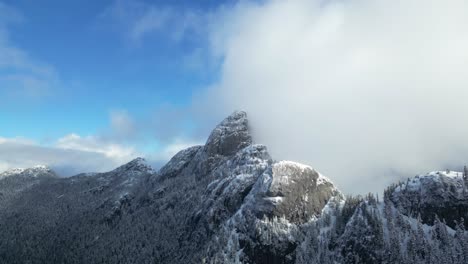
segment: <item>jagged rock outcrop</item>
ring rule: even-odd
[[[220,123],[210,135],[205,145],[192,147],[181,151],[158,171],[153,170],[141,157],[107,173],[87,173],[68,178],[58,178],[48,169],[39,173],[24,173],[29,170],[11,171],[0,176],[0,191],[11,190],[14,195],[0,197],[0,263],[258,263],[412,263],[468,263],[468,236],[462,223],[446,226],[443,221],[453,221],[465,215],[465,192],[458,178],[441,176],[435,181],[429,177],[415,178],[405,184],[392,186],[385,193],[384,202],[371,196],[345,198],[330,180],[311,167],[291,161],[275,161],[268,152],[267,147],[253,143],[246,112],[235,112]]]
[[[447,225],[453,228],[456,226],[456,221],[460,221],[460,219],[468,219],[468,186],[465,186],[462,172],[440,171],[430,173],[426,175],[419,175],[407,180],[407,181],[394,186],[388,191],[390,199],[401,212],[405,215],[415,217],[419,215],[424,223],[428,224],[432,224],[437,216],[441,219],[446,221]],[[466,226],[468,229],[468,222],[466,222]]]
[[[245,147],[249,146],[252,142],[252,138],[249,131],[248,125],[248,121],[246,112],[240,111],[236,111],[231,115],[221,122],[212,132],[207,141],[205,145],[205,149],[209,156],[219,155],[226,156],[233,155]]]
[[[292,223],[302,224],[307,222],[313,217],[320,215],[322,210],[331,197],[342,197],[341,193],[337,190],[331,181],[310,167],[298,163],[287,161],[281,161],[273,164],[271,170],[271,179],[266,182],[268,186],[264,186],[259,194],[261,201],[257,202],[262,205],[257,207],[257,211],[263,211],[270,218],[274,216],[279,217],[283,217]]]
[[[276,162],[271,158],[265,146],[253,144],[246,112],[234,112],[214,129],[204,146],[197,146],[181,151],[156,173],[140,158],[107,173],[95,174],[82,174],[69,178],[57,178],[37,185],[16,200],[1,214],[0,226],[13,226],[33,248],[21,249],[31,254],[33,261],[42,262],[51,257],[57,262],[78,263],[96,263],[103,259],[110,263],[142,263],[148,259],[160,263],[199,263],[203,261],[215,263],[222,258],[229,261],[223,253],[234,250],[227,244],[218,244],[226,232],[237,232],[242,239],[237,241],[250,250],[238,254],[240,261],[261,263],[270,259],[280,259],[274,263],[282,263],[286,261],[282,255],[287,254],[289,263],[293,258],[297,242],[272,244],[266,240],[256,240],[263,235],[259,228],[266,228],[265,221],[279,221],[293,230],[320,214],[330,197],[341,196],[332,183],[311,168],[296,163]],[[14,263],[23,261],[17,248],[22,248],[17,244],[0,240],[0,256]],[[55,241],[63,241],[69,250],[53,251]],[[271,232],[271,240],[282,241],[287,234]],[[40,231],[30,232],[29,227],[34,223],[40,223]],[[129,234],[140,234],[145,242],[141,242],[140,238],[128,239]],[[151,250],[141,253],[141,243]],[[51,210],[46,212],[37,210],[46,206]],[[131,258],[136,250],[140,252],[139,257]],[[123,256],[114,256],[116,251],[122,252]],[[120,243],[127,246],[123,250]],[[296,238],[290,236],[288,241]],[[42,236],[38,233],[49,233]]]

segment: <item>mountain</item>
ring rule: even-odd
[[[56,176],[54,172],[47,166],[43,165],[38,165],[31,168],[23,169],[25,168],[16,168],[0,173],[0,179],[12,176],[17,176],[30,178],[47,177],[54,177]]]
[[[87,173],[61,179],[48,169],[48,173],[31,173],[20,170],[11,171],[0,175],[0,192],[10,193],[0,197],[0,263],[336,263],[468,263],[468,235],[463,219],[468,211],[465,181],[461,175],[454,172],[441,172],[415,177],[387,188],[382,201],[372,195],[364,197],[345,197],[330,180],[312,167],[291,161],[275,161],[269,154],[266,147],[253,142],[246,113],[239,111],[226,118],[212,131],[205,145],[192,147],[179,152],[157,172],[140,157],[108,173]]]
[[[27,190],[37,184],[45,180],[58,177],[49,167],[42,165],[38,165],[31,168],[17,168],[6,171],[0,174],[0,210],[4,208],[11,200],[18,196],[23,192]]]
[[[462,219],[468,219],[468,191],[465,185],[468,181],[463,179],[463,173],[450,171],[429,172],[427,175],[420,175],[408,180],[404,183],[398,185],[394,185],[391,189],[390,199],[393,203],[398,205],[399,210],[406,215],[414,217],[418,217],[419,214],[423,223],[432,224],[437,216],[445,220],[450,227],[455,228],[456,222]]]

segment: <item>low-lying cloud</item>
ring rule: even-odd
[[[21,137],[11,138],[0,137],[0,172],[14,168],[25,168],[37,165],[48,165],[60,175],[66,177],[85,172],[105,172],[115,168],[138,157],[143,157],[147,159],[148,163],[157,169],[163,165],[180,150],[194,145],[198,145],[202,142],[183,136],[183,133],[174,133],[171,139],[157,134],[148,136],[149,131],[158,130],[151,124],[147,124],[149,119],[136,120],[124,110],[115,110],[110,112],[109,127],[98,133],[84,136],[74,133],[69,134],[54,140],[43,142]],[[157,118],[153,116],[151,120]]]
[[[11,156],[2,157],[1,153],[21,153],[26,161],[39,161],[36,157],[44,157],[59,165],[61,158],[74,162],[76,171],[104,164],[112,167],[122,160],[114,156],[110,162],[106,146],[144,142],[150,138],[160,143],[156,151],[143,153],[160,164],[181,148],[203,140],[217,121],[234,110],[241,109],[248,111],[255,142],[267,145],[274,159],[296,160],[311,165],[334,180],[343,191],[350,193],[381,192],[386,185],[399,179],[432,170],[458,168],[464,164],[468,155],[468,142],[464,139],[468,132],[468,113],[465,101],[468,97],[468,14],[468,2],[461,0],[446,1],[424,0],[391,1],[381,0],[354,0],[342,1],[294,0],[240,1],[201,13],[195,10],[185,10],[180,21],[176,19],[179,13],[177,9],[119,0],[101,15],[100,19],[109,19],[122,27],[127,39],[138,44],[151,34],[166,35],[175,40],[195,34],[197,41],[189,65],[219,64],[219,76],[205,91],[194,96],[192,108],[163,110],[137,121],[124,111],[112,112],[110,129],[101,135],[88,137],[69,135],[67,140],[49,148],[23,142],[13,144],[0,141],[0,160],[8,160]],[[3,37],[0,19],[0,48],[10,47],[7,38]],[[83,158],[80,153],[93,153],[94,158]],[[32,150],[10,151],[28,145]],[[83,160],[96,163],[83,166]],[[63,154],[67,151],[79,154]]]
[[[13,138],[0,138],[0,172],[8,169],[20,167],[31,167],[39,164],[50,165],[60,176],[69,176],[84,172],[101,172],[109,170],[121,165],[124,158],[127,162],[130,157],[112,156],[111,149],[93,148],[84,149],[82,145],[78,146],[76,142],[80,139],[76,134],[73,138],[69,136],[60,140],[59,144],[51,146],[43,146],[33,141],[29,140]],[[71,146],[71,141],[75,141],[75,145]],[[59,145],[67,142],[68,140],[68,145]]]
[[[223,58],[220,80],[210,91],[210,107],[217,107],[226,113],[234,109],[245,109],[249,113],[253,132],[257,142],[266,144],[275,158],[296,160],[310,164],[337,182],[342,191],[354,193],[379,192],[389,183],[404,175],[409,176],[431,170],[462,166],[468,155],[468,113],[467,109],[468,89],[468,14],[468,1],[425,1],[421,0],[397,1],[354,0],[346,1],[315,1],[311,0],[273,1],[240,2],[230,9],[224,9],[220,20],[212,27],[210,36],[212,52]]]

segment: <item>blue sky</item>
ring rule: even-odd
[[[459,168],[468,155],[468,113],[465,102],[468,97],[468,15],[468,2],[464,0],[442,1],[413,0],[401,1],[349,0],[254,0],[146,1],[142,0],[58,1],[0,0],[0,170],[44,164],[51,166],[64,175],[87,171],[106,171],[142,155],[159,167],[179,150],[205,141],[214,125],[233,110],[247,110],[254,141],[266,145],[273,158],[299,161],[313,166],[332,179],[345,191],[360,193],[381,189],[403,176],[450,168]]]
[[[17,12],[20,19],[6,24],[10,44],[28,54],[29,59],[38,65],[52,69],[54,76],[48,77],[46,87],[31,92],[15,93],[0,90],[2,97],[9,98],[0,105],[0,130],[5,137],[23,136],[37,140],[43,140],[49,137],[57,137],[67,133],[94,134],[109,124],[109,111],[124,109],[132,115],[140,115],[157,109],[159,105],[183,106],[189,104],[193,92],[204,87],[216,77],[215,70],[208,72],[187,66],[187,58],[204,45],[197,36],[184,36],[176,40],[171,37],[171,20],[162,28],[144,36],[134,37],[129,36],[127,25],[131,23],[151,7],[170,8],[174,13],[195,10],[203,12],[216,7],[219,1],[162,1],[138,2],[139,7],[134,10],[127,9],[128,17],[119,18],[113,16],[111,9],[120,4],[130,6],[138,3],[133,1],[3,1],[3,3]],[[13,75],[17,69],[7,69]]]
[[[60,173],[69,175],[83,171],[103,171],[108,170],[138,156],[144,156],[158,167],[180,149],[204,142],[209,128],[196,120],[193,112],[194,98],[205,92],[220,76],[220,57],[214,55],[210,49],[209,30],[220,10],[234,6],[237,1],[154,1],[132,0],[84,1],[55,1],[0,0],[0,131],[0,158],[0,170],[15,167],[25,167],[44,163],[57,169]],[[30,153],[38,153],[32,157],[23,150],[28,148]]]

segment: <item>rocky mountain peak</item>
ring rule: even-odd
[[[195,146],[181,151],[156,173],[143,158],[138,158],[110,172],[94,174],[84,174],[68,178],[55,178],[30,177],[29,175],[49,175],[52,171],[44,166],[8,171],[9,175],[20,175],[0,179],[0,263],[49,263],[51,258],[58,263],[224,263],[282,264],[329,263],[441,263],[466,264],[468,248],[468,225],[460,219],[468,219],[468,186],[459,172],[435,172],[413,178],[386,189],[384,202],[370,194],[365,197],[344,197],[329,179],[310,166],[291,161],[275,161],[269,154],[266,146],[253,144],[246,112],[238,111],[224,119],[212,132],[205,146]],[[58,240],[64,247],[56,250]]]
[[[37,177],[47,176],[52,177],[56,177],[56,175],[54,171],[49,167],[45,165],[38,165],[28,168],[14,168],[6,171],[2,173],[0,173],[0,179],[3,178],[18,175],[27,176],[36,178]]]
[[[389,198],[402,213],[409,216],[416,217],[420,214],[422,221],[427,224],[433,224],[436,215],[445,220],[448,226],[455,228],[456,222],[463,218],[468,220],[468,194],[467,187],[464,181],[462,172],[448,171],[436,171],[422,175],[418,175],[398,184],[392,186],[386,191]],[[451,210],[446,209],[451,208]]]
[[[245,147],[252,144],[252,138],[249,131],[248,124],[247,113],[243,111],[236,111],[226,118],[213,130],[206,143],[205,148],[208,154],[214,156],[216,155],[229,156],[234,154]]]
[[[146,159],[139,157],[119,167],[112,172],[135,172],[150,173],[154,173],[154,169],[147,163]]]
[[[280,161],[272,164],[271,173],[267,175],[262,183],[261,191],[258,192],[256,209],[258,214],[262,215],[283,217],[292,223],[300,224],[307,222],[311,219],[320,215],[322,210],[331,198],[343,199],[343,196],[330,180],[309,166],[290,161]]]

